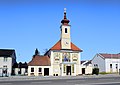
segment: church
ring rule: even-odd
[[[68,76],[66,75],[76,76],[80,74],[82,74],[81,69],[80,60],[81,56],[80,56],[82,51],[81,49],[76,46],[76,45],[71,42],[71,37],[70,33],[71,25],[68,23],[70,22],[67,18],[66,13],[66,9],[64,9],[64,17],[62,21],[61,22],[60,30],[61,34],[60,39],[56,44],[47,51],[44,55],[40,55],[38,50],[36,49],[35,53],[32,58],[32,59],[28,64],[28,76]]]

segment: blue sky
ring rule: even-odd
[[[32,55],[34,54],[34,49],[38,48],[40,52],[40,54],[44,54],[45,49],[48,49],[52,47],[60,38],[60,27],[61,23],[60,23],[63,18],[63,9],[67,7],[67,17],[70,21],[71,29],[71,39],[73,43],[83,50],[81,54],[81,59],[84,60],[88,60],[93,58],[96,53],[120,53],[120,1],[118,0],[58,0],[26,0],[16,0],[6,1],[2,0],[4,1],[0,1],[0,48],[15,49],[16,51],[17,57],[17,61],[28,62],[32,59]]]

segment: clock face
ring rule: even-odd
[[[63,43],[66,45],[70,44],[66,41]]]

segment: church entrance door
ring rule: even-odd
[[[66,75],[71,75],[71,66],[66,66]]]

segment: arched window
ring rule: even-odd
[[[67,33],[67,28],[65,28],[65,33]]]

